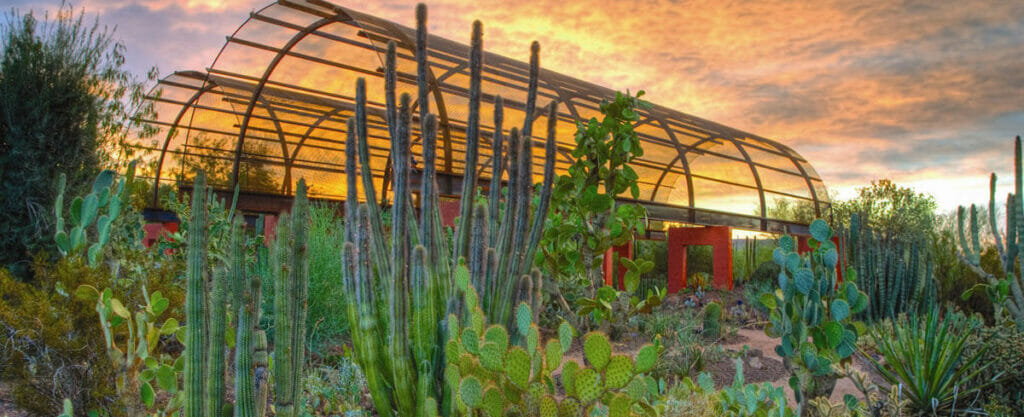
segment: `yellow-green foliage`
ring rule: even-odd
[[[1024,333],[1010,326],[984,328],[969,338],[965,348],[965,356],[969,357],[984,347],[989,347],[980,360],[981,363],[993,362],[992,366],[982,372],[973,383],[979,385],[992,378],[1002,372],[1002,378],[1000,382],[987,388],[982,398],[993,405],[1001,405],[1017,411],[1010,415],[1024,416]]]
[[[18,407],[38,415],[56,415],[61,411],[64,398],[70,399],[77,410],[116,409],[113,383],[115,370],[105,353],[104,338],[99,329],[93,303],[76,300],[71,292],[81,284],[106,284],[107,272],[90,269],[82,258],[61,260],[50,266],[37,259],[34,268],[35,276],[32,283],[18,282],[5,270],[0,270],[0,337],[8,343],[0,343],[0,379],[12,382],[14,403]]]

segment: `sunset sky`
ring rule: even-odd
[[[943,211],[962,203],[987,202],[989,171],[1000,175],[1000,195],[1011,190],[1012,137],[1024,131],[1024,2],[917,1],[859,4],[854,2],[724,1],[496,1],[442,0],[428,2],[431,33],[465,43],[474,18],[484,21],[486,50],[519,59],[527,56],[530,41],[541,42],[543,67],[618,90],[646,90],[652,102],[780,141],[805,155],[839,197],[851,197],[855,188],[882,177],[934,195]],[[163,73],[208,67],[228,36],[254,10],[269,4],[269,0],[92,0],[74,3],[114,27],[127,48],[128,66],[141,76],[154,64]],[[358,2],[338,0],[334,3],[411,26],[415,3],[394,1]],[[4,0],[5,8],[54,10],[57,2]]]

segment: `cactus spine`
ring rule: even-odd
[[[1024,329],[1024,274],[1018,272],[1021,255],[1021,250],[1024,246],[1024,190],[1021,137],[1017,136],[1015,140],[1014,163],[1014,192],[1007,195],[1006,203],[1005,246],[996,223],[996,173],[990,175],[989,223],[1003,267],[1002,277],[991,274],[981,268],[980,262],[982,249],[979,236],[980,226],[975,205],[971,206],[969,226],[965,225],[965,209],[962,205],[958,210],[958,234],[960,246],[960,260],[976,273],[985,278],[988,283],[986,290],[994,301],[997,319],[1006,317],[1016,323],[1018,329]],[[968,226],[971,236],[970,245],[966,237]]]
[[[555,105],[551,104],[543,186],[533,211],[531,115],[535,112],[539,46],[532,46],[531,71],[524,127],[509,131],[508,155],[504,155],[503,103],[495,97],[495,121],[498,128],[493,134],[489,205],[475,205],[479,153],[482,62],[482,25],[474,22],[470,58],[470,99],[466,135],[466,159],[459,221],[449,245],[441,220],[436,182],[437,117],[429,113],[426,7],[417,6],[416,52],[420,133],[423,139],[423,168],[421,180],[419,216],[413,208],[411,180],[411,96],[395,97],[397,43],[389,43],[385,60],[385,110],[391,142],[392,177],[394,186],[390,235],[385,234],[368,152],[365,80],[357,80],[355,116],[349,120],[346,147],[347,195],[343,268],[345,287],[353,297],[347,306],[356,358],[365,375],[377,412],[384,416],[455,415],[459,406],[454,394],[460,387],[444,383],[446,377],[444,345],[454,325],[445,318],[464,319],[482,328],[485,322],[511,325],[512,307],[523,301],[538,306],[541,281],[539,274],[530,277],[530,268],[548,206],[554,174],[555,143],[554,134]],[[459,296],[471,285],[483,291],[469,301]],[[500,207],[502,180],[507,162],[507,183],[503,214]],[[358,205],[357,186],[361,184],[366,204]],[[519,282],[532,281],[531,291],[521,291]],[[516,332],[515,339],[528,337]]]

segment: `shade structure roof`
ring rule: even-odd
[[[205,170],[213,186],[232,188],[236,180],[245,192],[289,196],[300,178],[306,178],[312,197],[341,200],[345,197],[344,160],[346,121],[353,114],[356,79],[367,79],[371,165],[380,185],[388,189],[389,143],[384,114],[384,56],[389,40],[398,43],[398,92],[416,96],[414,29],[320,0],[296,0],[276,2],[254,13],[230,36],[211,66],[204,71],[179,71],[165,77],[150,96],[157,114],[148,121],[160,129],[156,135],[133,143],[151,164],[151,176],[159,183],[177,179],[188,183],[199,168]],[[631,164],[639,176],[639,198],[624,194],[620,200],[644,203],[653,221],[721,224],[754,230],[787,231],[795,222],[768,217],[768,209],[778,200],[810,205],[819,216],[829,207],[824,183],[808,161],[784,144],[654,104],[641,113],[635,129],[641,138],[645,154]],[[430,35],[428,43],[431,112],[439,114],[438,162],[439,180],[457,181],[465,170],[465,122],[468,112],[469,46]],[[601,100],[614,97],[616,91],[541,68],[537,106],[558,102],[558,173],[564,173],[573,160],[571,156],[577,123],[598,116]],[[523,62],[484,52],[480,163],[476,168],[484,180],[490,177],[490,139],[494,123],[490,109],[497,94],[505,100],[505,127],[523,126],[529,66]],[[419,131],[413,131],[413,159],[420,159]],[[548,113],[538,108],[535,126],[546,126]],[[535,136],[532,145],[542,149],[544,138]],[[442,184],[440,191],[460,189]],[[536,166],[537,182],[542,169]]]

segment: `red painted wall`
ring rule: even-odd
[[[731,228],[727,226],[710,226],[704,227],[670,228],[668,232],[668,274],[667,293],[673,294],[678,292],[687,286],[686,247],[690,245],[711,245],[713,249],[713,288],[733,290],[732,253],[732,241]]]

